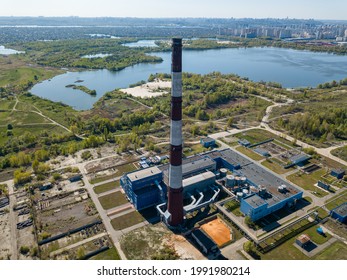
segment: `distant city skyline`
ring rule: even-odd
[[[57,1],[37,0],[13,0],[1,2],[0,16],[42,16],[51,17],[68,16],[91,17],[128,17],[151,18],[161,18],[168,17],[172,18],[183,17],[228,18],[279,18],[318,19],[347,20],[346,14],[347,8],[347,1],[339,0],[293,0],[289,1],[273,0],[250,0],[246,1],[226,0],[119,0],[61,0]]]

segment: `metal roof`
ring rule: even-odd
[[[341,205],[332,210],[334,212],[339,215],[343,217],[346,217],[347,215],[347,202],[346,202]]]
[[[152,168],[148,168],[140,170],[130,173],[127,174],[128,177],[130,181],[134,182],[149,177],[161,174],[163,172],[161,171],[160,171],[158,167],[150,167]]]
[[[215,178],[215,174],[213,172],[209,171],[207,171],[207,172],[193,176],[183,180],[183,187],[186,187],[203,181],[208,180],[212,178]]]

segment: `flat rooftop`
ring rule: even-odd
[[[196,172],[199,170],[206,170],[216,165],[216,162],[210,158],[211,157],[198,155],[196,156],[195,156],[183,159],[182,166],[182,172],[183,178],[187,177],[188,175]],[[159,167],[163,172],[165,185],[168,185],[169,168],[169,164],[166,164]]]
[[[347,216],[347,202],[343,203],[343,204],[339,206],[332,210],[335,212],[335,213],[343,217]]]
[[[183,187],[186,187],[203,181],[208,180],[212,178],[215,178],[215,174],[213,172],[209,171],[207,171],[207,172],[193,176],[183,180]]]
[[[129,173],[127,175],[130,181],[134,182],[152,176],[158,175],[162,173],[162,172],[157,166],[154,167],[143,169]]]
[[[257,187],[261,186],[266,187],[267,191],[271,195],[264,199],[270,206],[302,191],[295,187],[294,186],[277,175],[269,171],[264,167],[260,166],[252,161],[230,149],[219,151],[214,153],[214,156],[210,155],[212,157],[217,157],[218,155],[228,161],[231,160],[234,162],[239,162],[242,168],[236,171],[235,170],[235,174],[247,177],[247,180]],[[284,194],[278,191],[278,187],[284,185],[285,185],[287,190]]]

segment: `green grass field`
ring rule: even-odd
[[[108,195],[107,195],[99,197],[99,200],[103,208],[106,210],[122,205],[128,202],[124,195],[119,191]]]
[[[240,139],[245,139],[249,141],[252,144],[258,143],[272,138],[277,140],[276,144],[282,143],[287,144],[287,145],[282,145],[280,146],[282,146],[287,149],[290,148],[287,146],[293,147],[293,144],[289,141],[284,139],[265,130],[261,129],[253,129],[234,135],[234,136]]]
[[[89,259],[92,260],[119,260],[121,259],[117,250],[115,247],[113,247],[109,249],[108,250],[101,253]]]
[[[321,252],[317,254],[314,258],[316,260],[346,260],[347,258],[347,245],[341,242],[336,242]]]
[[[238,147],[237,146],[236,150],[247,156],[252,159],[258,161],[262,159],[263,159],[265,158],[260,155],[256,153],[249,149],[242,146]]]
[[[273,159],[269,159],[262,162],[260,163],[264,166],[268,168],[278,174],[283,174],[290,171],[292,169],[285,169],[280,165],[272,160]]]
[[[136,211],[129,213],[119,217],[112,220],[111,219],[111,224],[115,230],[121,230],[130,227],[139,223],[143,222],[144,220],[143,216]]]
[[[50,121],[35,113],[29,112],[15,111],[13,112],[0,112],[0,125],[4,125],[11,124],[15,126],[16,125],[28,124],[43,123],[50,123]]]
[[[15,104],[15,100],[10,100],[3,98],[1,99],[0,100],[0,110],[12,110],[12,109]]]
[[[320,169],[310,174],[304,174],[300,171],[287,177],[287,179],[297,185],[306,190],[313,192],[315,192],[314,194],[319,197],[321,197],[325,196],[329,194],[329,192],[325,191],[318,187],[315,187],[314,184],[316,184],[326,172],[324,169]]]
[[[319,245],[323,244],[329,240],[330,240],[332,236],[328,233],[324,233],[327,235],[325,237],[321,235],[316,231],[318,227],[319,226],[314,226],[304,231],[303,234],[308,234],[313,242]]]
[[[96,194],[104,193],[105,192],[115,189],[120,186],[120,181],[118,180],[116,181],[114,183],[114,181],[104,184],[94,187],[93,189]]]
[[[347,146],[344,146],[344,147],[336,149],[332,151],[331,150],[331,154],[333,154],[333,155],[338,157],[345,161],[347,161]]]
[[[345,202],[347,202],[347,190],[343,191],[343,192],[328,200],[326,206],[329,210],[331,210],[335,208]]]

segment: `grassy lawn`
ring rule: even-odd
[[[48,79],[58,74],[63,73],[63,71],[59,70],[49,70],[44,68],[24,67],[19,67],[21,68],[11,69],[0,69],[0,86],[11,85],[16,85],[30,81],[34,82],[35,80],[35,76],[36,76],[38,80],[43,80]]]
[[[115,230],[121,230],[132,226],[142,222],[144,221],[144,218],[136,211],[129,213],[111,220],[111,224]]]
[[[23,112],[15,111],[13,112],[4,112],[0,113],[0,125],[6,125],[10,123],[15,126],[16,125],[26,124],[37,123],[51,123],[48,120],[35,113],[29,112]]]
[[[252,143],[253,144],[261,142],[271,138],[277,139],[276,144],[283,143],[284,143],[292,147],[293,147],[293,144],[289,141],[271,133],[265,130],[259,129],[253,129],[248,131],[237,134],[234,136],[241,139],[245,139]],[[284,145],[282,146],[288,150],[288,146]]]
[[[204,148],[201,144],[196,144],[194,145],[188,145],[184,148],[183,152],[186,157],[191,155],[195,155],[195,154],[204,152],[208,150],[209,149]]]
[[[136,170],[136,168],[133,163],[128,163],[130,164],[121,165],[116,167],[117,171],[116,175],[117,174],[119,176],[123,175],[123,173],[126,173],[131,172]]]
[[[97,194],[98,194],[112,190],[120,186],[120,181],[118,180],[116,181],[115,181],[100,185],[93,188],[94,192]]]
[[[345,146],[340,148],[339,148],[332,151],[331,150],[331,154],[340,158],[343,160],[347,161],[347,146]]]
[[[89,259],[92,260],[119,260],[121,259],[118,252],[116,248],[113,247],[113,248],[108,249],[108,250],[101,253]]]
[[[271,138],[274,138],[274,136],[272,133],[265,130],[257,129],[253,129],[255,130],[251,130],[237,134],[234,136],[236,137],[248,140],[252,144],[253,144],[264,141]]]
[[[99,200],[103,208],[106,210],[122,205],[128,202],[124,195],[119,191],[108,195],[107,195],[99,197]]]
[[[92,184],[96,184],[107,180],[112,179],[118,176],[116,174],[112,174],[110,175],[109,175],[101,177],[97,177],[90,180],[91,185]]]
[[[326,234],[326,237],[323,236],[318,233],[317,233],[316,229],[317,231],[318,226],[314,226],[304,231],[303,234],[308,234],[313,242],[317,244],[323,244],[329,240],[332,236],[328,233],[324,233]]]
[[[11,110],[13,107],[15,103],[15,100],[1,99],[0,100],[0,110]]]
[[[258,253],[261,257],[262,260],[308,260],[309,258],[293,245],[295,241],[296,237],[293,237],[284,243],[269,252],[265,254]]]
[[[347,190],[343,191],[343,192],[328,200],[326,206],[329,210],[331,210],[335,208],[345,202],[347,202]]]
[[[242,146],[238,147],[235,149],[237,150],[243,154],[254,160],[258,161],[264,158],[260,155],[254,152],[253,151]]]
[[[328,228],[330,230],[341,237],[347,239],[347,226],[339,223],[333,220],[329,219],[325,224],[324,222],[324,227]]]
[[[278,174],[283,174],[291,170],[289,169],[284,169],[282,166],[270,159],[267,159],[261,163],[264,166],[268,168]]]
[[[314,194],[319,197],[322,197],[328,195],[329,193],[325,191],[318,187],[313,186],[319,181],[317,180],[321,180],[321,176],[325,174],[327,172],[323,169],[321,169],[309,174],[304,174],[300,171],[287,177],[287,179],[297,185],[306,190],[313,192],[315,192]]]
[[[318,254],[313,258],[316,260],[346,260],[347,258],[347,245],[341,242],[336,242]]]

